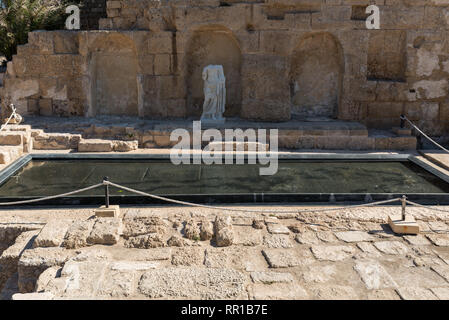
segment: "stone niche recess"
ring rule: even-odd
[[[202,106],[204,99],[202,73],[205,66],[212,65],[222,65],[226,78],[226,108],[225,117],[236,117],[240,115],[242,94],[241,93],[241,52],[237,41],[233,36],[231,31],[223,27],[217,26],[212,26],[200,29],[194,32],[188,46],[186,59],[187,67],[186,81],[187,83],[187,109],[188,115],[197,117],[201,116],[202,110]]]
[[[138,83],[137,72],[138,65],[136,51],[133,41],[124,35],[115,33],[99,36],[91,46],[91,51],[89,67],[91,82],[91,106],[88,112],[89,116],[104,115],[121,115],[138,116]]]
[[[327,33],[318,33],[305,36],[294,51],[292,55],[290,78],[291,108],[292,118],[298,119],[312,117],[320,117],[337,118],[343,75],[343,57],[341,47],[335,38],[331,35]]]

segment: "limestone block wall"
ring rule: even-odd
[[[360,121],[373,128],[390,128],[399,124],[398,116],[403,113],[433,135],[440,135],[449,132],[449,2],[437,0],[396,1],[344,0],[173,0],[167,1],[135,0],[107,1],[107,17],[98,21],[101,31],[77,32],[60,31],[31,33],[29,44],[22,47],[9,65],[2,96],[15,102],[22,112],[61,115],[129,114],[149,118],[200,117],[202,105],[202,82],[199,77],[202,68],[208,64],[223,64],[227,78],[228,110],[226,116],[266,121],[327,117]],[[378,4],[381,12],[381,30],[367,30],[365,26],[365,7],[372,3]]]

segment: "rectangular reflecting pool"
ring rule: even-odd
[[[386,199],[406,195],[413,201],[424,203],[449,203],[449,184],[445,178],[437,175],[420,165],[405,158],[397,159],[280,159],[277,174],[270,176],[259,176],[259,165],[246,164],[242,165],[174,165],[167,159],[104,156],[90,157],[53,156],[46,158],[42,155],[24,157],[0,174],[0,202],[28,199],[64,193],[96,184],[107,176],[112,182],[153,194],[166,196],[177,199],[202,203],[293,202],[361,202]],[[44,204],[103,204],[104,188],[95,189],[66,198],[50,200]],[[156,203],[154,199],[140,196],[110,186],[111,203],[130,204]]]

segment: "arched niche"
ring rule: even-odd
[[[188,115],[197,117],[201,116],[204,99],[202,74],[203,68],[209,65],[223,65],[226,81],[226,106],[225,117],[235,117],[240,115],[242,95],[241,82],[241,51],[237,41],[230,30],[219,26],[209,26],[211,27],[202,28],[194,32],[188,44],[186,58],[187,66],[186,75]]]
[[[101,115],[117,115],[138,116],[138,82],[137,78],[138,70],[138,64],[136,50],[134,43],[129,37],[121,34],[105,34],[98,37],[90,48],[90,62],[89,66],[91,78],[91,107],[88,114],[92,116]]]
[[[294,51],[291,57],[290,86],[291,98],[291,110],[292,118],[296,119],[313,118],[337,118],[343,77],[344,65],[343,55],[341,47],[337,40],[330,33],[318,33],[305,36]]]

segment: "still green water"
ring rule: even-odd
[[[0,188],[0,197],[43,196],[58,194],[89,186],[101,182],[103,177],[108,176],[110,181],[140,190],[160,195],[181,194],[206,194],[273,193],[443,193],[449,192],[449,185],[420,167],[410,162],[355,162],[333,161],[280,161],[277,174],[270,176],[259,176],[259,165],[182,165],[176,166],[167,161],[127,160],[53,160],[51,161],[31,161],[3,184]],[[88,191],[83,195],[103,195],[103,187],[95,190]],[[122,195],[128,193],[111,187],[111,195]]]

